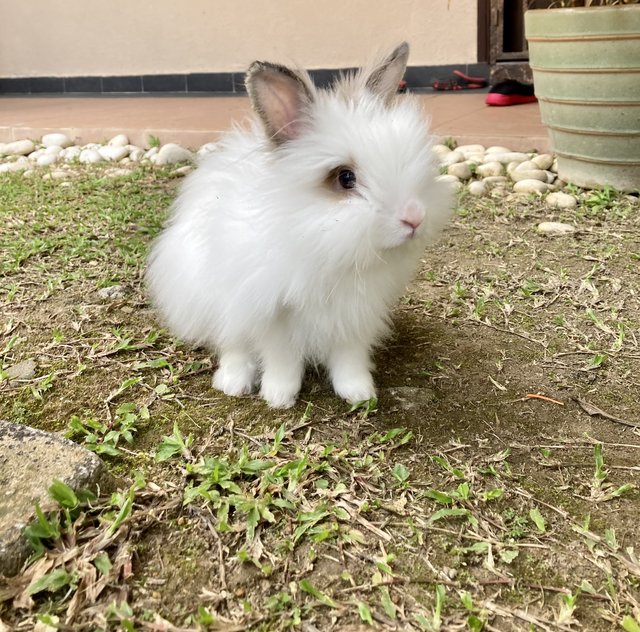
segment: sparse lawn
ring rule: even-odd
[[[212,362],[205,352],[181,345],[157,324],[140,285],[146,250],[159,228],[178,181],[170,172],[140,168],[123,178],[104,177],[104,171],[86,168],[68,183],[10,174],[0,178],[0,418],[68,435],[101,455],[117,479],[118,492],[95,499],[77,498],[61,487],[29,533],[40,556],[19,577],[0,581],[0,629],[33,630],[37,620],[61,630],[360,630],[369,627],[392,630],[640,630],[640,213],[638,198],[609,192],[583,192],[577,211],[549,211],[541,198],[460,198],[456,217],[440,242],[426,253],[418,275],[395,313],[396,334],[377,355],[379,399],[353,411],[332,395],[323,376],[309,372],[298,406],[287,412],[271,412],[258,398],[229,399],[210,389]],[[538,235],[535,226],[548,218],[576,224],[576,235],[554,238]],[[120,284],[124,293],[101,299],[99,289]],[[6,371],[27,360],[22,366],[22,378],[9,380]]]

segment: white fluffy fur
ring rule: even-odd
[[[387,102],[360,86],[361,77],[343,80],[333,91],[314,91],[314,102],[305,114],[303,131],[294,139],[274,147],[257,121],[248,129],[234,129],[223,138],[217,151],[205,158],[200,166],[184,181],[167,226],[153,247],[146,278],[154,302],[171,331],[186,341],[207,346],[218,355],[219,363],[213,385],[228,394],[241,396],[261,381],[261,395],[273,407],[288,407],[296,401],[306,361],[327,366],[336,394],[352,402],[374,397],[370,353],[388,331],[389,312],[410,279],[426,243],[437,234],[447,219],[450,205],[448,186],[436,181],[437,169],[424,115],[412,98],[404,97]],[[341,165],[354,165],[358,189],[348,192],[331,191],[326,184],[327,173]],[[427,215],[413,236],[401,219],[402,210],[413,200],[424,206]]]

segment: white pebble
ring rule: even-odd
[[[136,148],[130,151],[129,157],[132,162],[140,162],[144,156],[145,154],[144,150],[140,148]]]
[[[120,134],[115,136],[108,141],[108,146],[124,147],[128,145],[129,141],[128,137],[124,134]]]
[[[35,149],[35,144],[30,140],[21,140],[17,141],[14,141],[6,144],[3,153],[6,155],[24,155],[31,154]]]
[[[443,144],[435,144],[432,148],[432,149],[436,154],[440,155],[444,155],[449,153],[452,151],[451,148]]]
[[[447,183],[454,191],[458,191],[462,188],[462,184],[458,178],[452,175],[441,175],[436,178],[437,182],[438,181]]]
[[[548,184],[537,179],[524,179],[515,183],[513,188],[514,192],[519,193],[545,193],[548,189]]]
[[[464,154],[480,154],[484,155],[485,149],[483,145],[477,144],[471,144],[467,145],[463,145],[456,147],[456,150]]]
[[[98,163],[103,161],[104,159],[100,153],[95,149],[85,149],[80,152],[79,158],[79,162],[83,163],[92,164]]]
[[[44,154],[47,155],[53,155],[58,156],[63,150],[64,149],[60,146],[56,145],[52,145],[47,147],[44,149]]]
[[[562,192],[557,192],[553,192],[548,195],[545,200],[548,206],[553,208],[570,209],[577,207],[577,201],[575,197],[569,194]]]
[[[82,150],[77,146],[72,146],[65,149],[61,152],[61,156],[64,160],[68,162],[74,160],[80,156]]]
[[[500,162],[494,161],[489,161],[477,166],[476,172],[480,177],[495,176],[501,176],[503,173],[503,166]]]
[[[547,176],[545,171],[539,170],[525,170],[521,171],[515,168],[510,174],[511,177],[514,182],[518,182],[524,180],[538,180],[542,182],[547,183]]]
[[[54,154],[45,154],[37,157],[36,164],[39,166],[50,166],[58,161],[58,156]]]
[[[497,161],[503,164],[507,164],[511,162],[515,162],[519,163],[523,162],[529,158],[527,154],[519,152],[505,152],[501,153],[497,152],[492,152],[490,158],[493,161]]]
[[[518,164],[512,170],[523,171],[540,170],[534,162],[530,160],[526,160]]]
[[[115,161],[121,160],[123,158],[128,155],[128,150],[123,146],[108,145],[104,146],[97,150],[102,157],[106,160]]]
[[[481,181],[474,181],[469,183],[468,188],[470,194],[476,196],[484,196],[487,192],[487,186],[485,182]]]
[[[149,159],[153,156],[158,154],[159,150],[159,148],[157,147],[153,147],[151,148],[145,152],[144,157]]]
[[[499,153],[508,153],[512,150],[508,148],[503,146],[491,146],[485,150],[487,154],[492,153],[490,154]]]
[[[467,180],[471,178],[472,174],[471,170],[468,164],[464,162],[456,163],[450,165],[447,170],[448,175],[452,175],[455,176],[461,180]]]
[[[172,172],[174,175],[181,176],[185,176],[189,174],[193,169],[190,165],[185,165],[176,169]]]
[[[507,182],[507,176],[497,175],[495,176],[487,176],[483,178],[483,182],[490,186],[494,186],[499,184],[501,185]]]
[[[476,153],[465,153],[465,161],[470,164],[478,165],[483,163],[485,158],[484,154]]]
[[[535,156],[530,160],[535,163],[536,167],[542,170],[549,170],[553,164],[554,160],[553,156],[549,154],[540,154]]]
[[[555,158],[550,168],[551,171],[555,173],[559,172],[558,171],[558,167],[557,158]]]
[[[557,176],[556,174],[549,170],[547,170],[546,172],[545,170],[546,178],[546,183],[551,184],[556,180]]]
[[[61,133],[50,133],[43,136],[42,137],[41,141],[45,148],[56,146],[62,148],[70,147],[73,143],[71,139],[65,134]]]
[[[157,155],[156,165],[162,165],[175,164],[180,162],[189,161],[193,161],[194,157],[192,153],[188,150],[175,143],[169,143],[162,146]]]
[[[14,162],[9,162],[0,164],[0,173],[17,172],[26,170],[28,166],[28,162],[22,162],[16,161]]]
[[[440,164],[443,166],[447,166],[464,161],[464,155],[460,152],[454,150],[446,154],[439,156],[440,160]]]
[[[36,150],[32,152],[28,155],[28,159],[32,161],[36,161],[40,156],[44,155],[46,149],[42,148]]]
[[[200,157],[207,155],[217,150],[218,147],[216,143],[210,142],[201,146],[199,150],[197,151],[197,155]],[[440,145],[441,148],[446,146]],[[446,148],[448,153],[450,151]]]
[[[564,235],[571,234],[575,232],[575,227],[569,224],[558,222],[543,222],[538,225],[537,229],[539,233],[550,235]]]

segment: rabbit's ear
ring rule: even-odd
[[[407,42],[403,42],[380,63],[371,70],[366,80],[365,86],[372,92],[379,95],[386,101],[390,100],[397,93],[400,82],[405,72],[409,53],[409,46]]]
[[[254,109],[260,117],[266,129],[268,135],[275,143],[279,144],[297,137],[301,133],[302,124],[306,111],[313,101],[312,88],[303,76],[283,66],[262,62],[254,62],[249,69],[245,81],[248,93]]]

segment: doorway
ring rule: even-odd
[[[509,78],[526,83],[533,83],[529,60],[528,48],[524,32],[524,14],[526,10],[536,8],[548,8],[555,0],[478,0],[478,61],[487,62],[490,67],[490,79],[491,85]]]

